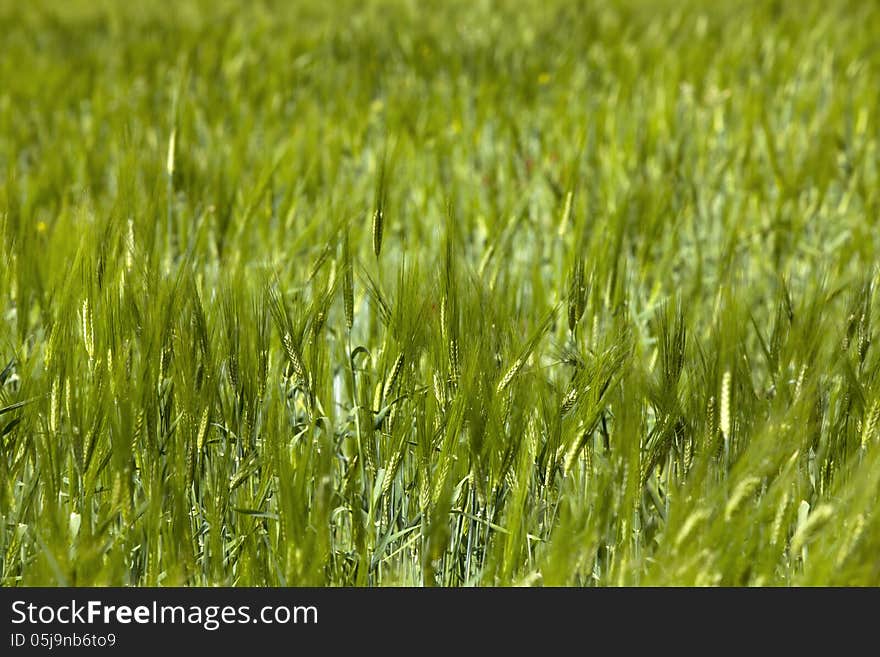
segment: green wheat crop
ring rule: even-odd
[[[0,584],[25,585],[879,585],[880,576],[880,356],[878,334],[880,231],[880,4],[862,1],[451,0],[442,2],[16,1],[0,0]]]

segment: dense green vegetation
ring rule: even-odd
[[[555,2],[193,2],[82,2],[0,2],[0,576],[3,585],[61,584],[208,585],[761,585],[880,584],[880,357],[878,346],[880,4],[869,2]]]

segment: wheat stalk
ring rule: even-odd
[[[381,251],[384,225],[384,210],[380,207],[375,209],[372,219],[372,240],[373,250],[377,258],[379,257]]]

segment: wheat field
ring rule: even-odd
[[[235,586],[745,586],[880,585],[880,358],[877,341],[880,180],[880,4],[854,1],[576,1],[154,2],[0,0],[0,581],[4,585]]]

